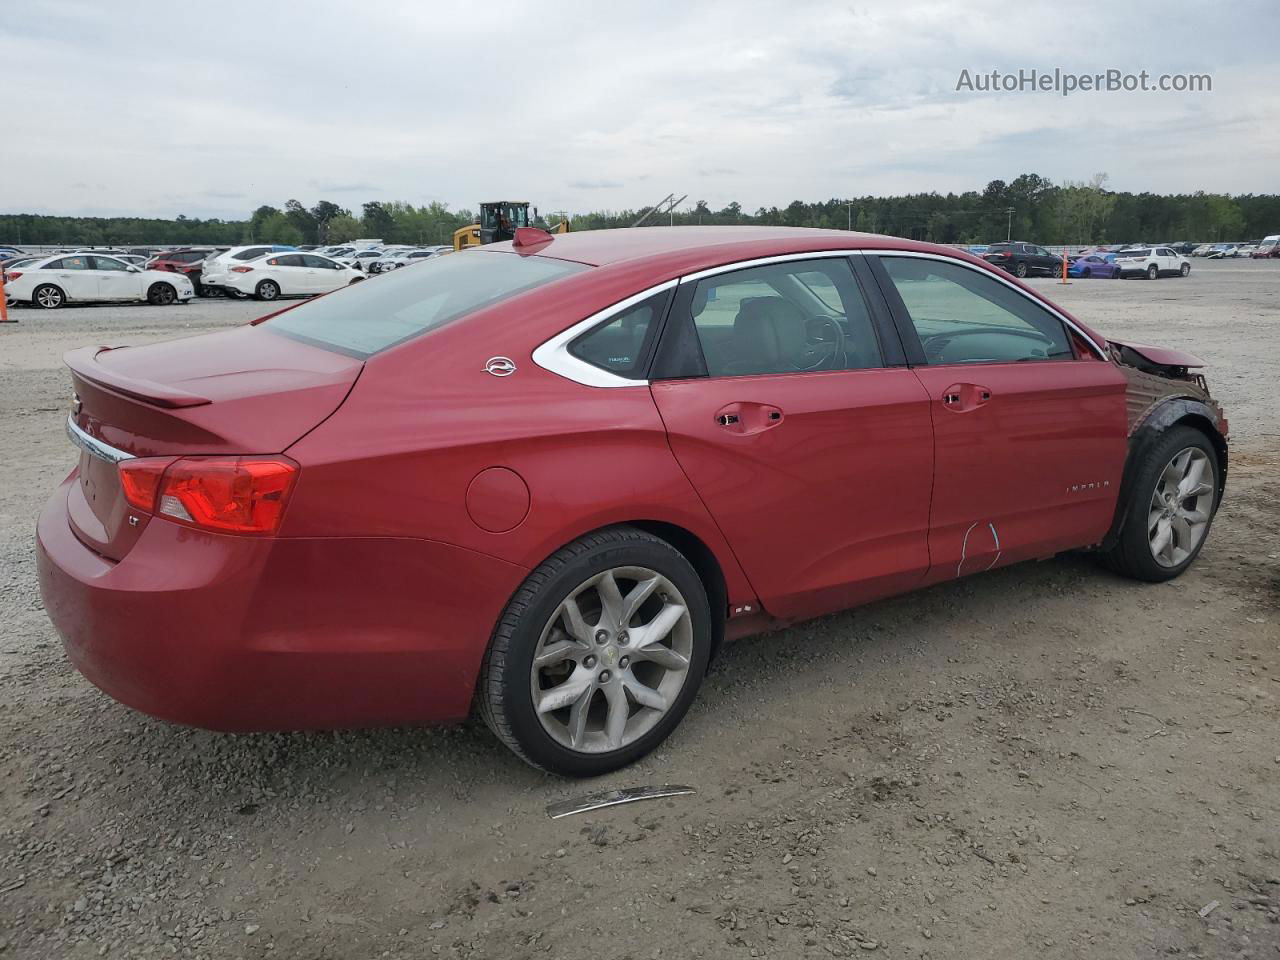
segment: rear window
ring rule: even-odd
[[[1007,251],[1011,248],[1011,244],[1007,243],[997,243],[989,245],[988,252],[991,253],[1003,252]]]
[[[342,352],[362,359],[468,314],[560,278],[589,269],[581,263],[493,252],[469,251],[464,254],[434,259],[413,270],[395,271],[310,302],[264,321],[274,332]]]

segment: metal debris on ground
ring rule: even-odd
[[[557,819],[571,815],[644,800],[650,800],[696,793],[695,788],[681,785],[663,785],[631,788],[598,792],[548,804],[547,813],[550,819]]]

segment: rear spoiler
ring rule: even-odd
[[[70,351],[64,355],[64,363],[79,377],[116,393],[157,406],[167,408],[183,408],[211,404],[210,399],[169,386],[116,373],[99,363],[96,359],[102,354],[118,348],[108,346],[90,346]]]
[[[1109,339],[1108,343],[1114,347],[1130,351],[1152,364],[1163,367],[1202,368],[1206,365],[1203,360],[1191,354],[1175,349],[1137,343],[1132,343]]]

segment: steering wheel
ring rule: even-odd
[[[928,363],[940,363],[944,361],[943,353],[954,339],[965,336],[987,335],[994,333],[1020,337],[1037,341],[1051,347],[1054,345],[1052,339],[1037,331],[1002,327],[987,327],[982,329],[958,330],[925,338],[922,345]]]
[[[830,316],[818,315],[806,319],[806,346],[796,363],[797,370],[805,371],[822,369],[825,364],[831,363],[834,369],[836,360],[844,355],[845,333],[838,320]]]

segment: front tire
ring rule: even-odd
[[[172,305],[177,299],[177,291],[171,284],[164,282],[157,282],[148,289],[147,300],[151,305]]]
[[[1116,544],[1103,558],[1112,569],[1131,578],[1159,583],[1177,577],[1192,564],[1203,546],[1218,504],[1218,464],[1216,452],[1204,432],[1181,424],[1170,429],[1153,444],[1131,468],[1135,471],[1127,495],[1125,519]]]
[[[33,291],[32,302],[34,306],[44,309],[56,309],[62,307],[66,301],[64,292],[54,284],[46,284],[38,287]]]
[[[280,294],[280,289],[277,283],[271,280],[260,281],[255,289],[255,295],[258,300],[267,301],[273,301],[279,298]]]
[[[476,698],[483,719],[498,737],[524,761],[555,774],[579,777],[600,775],[627,765],[655,749],[679,723],[695,697],[709,659],[713,626],[704,585],[689,561],[669,543],[634,527],[618,526],[589,534],[563,547],[532,572],[512,598],[497,625],[481,671]]]

